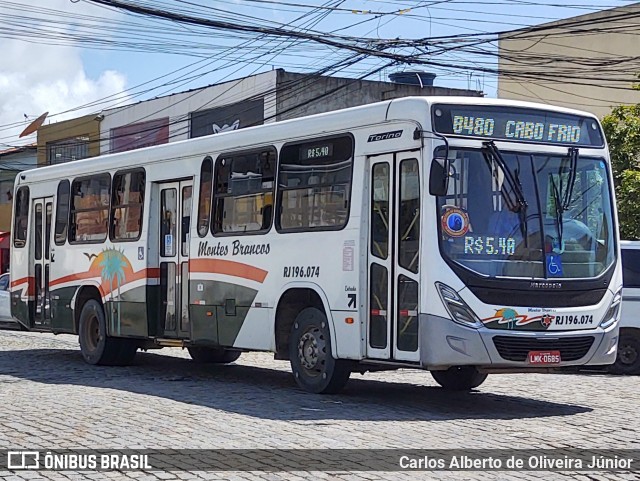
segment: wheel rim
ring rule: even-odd
[[[87,322],[87,333],[85,337],[90,351],[95,351],[97,348],[100,340],[100,336],[99,321],[96,315],[92,315]]]
[[[298,344],[298,355],[301,365],[308,375],[315,377],[320,376],[324,371],[326,356],[326,343],[324,335],[320,329],[316,327],[310,327],[300,338]]]
[[[636,348],[630,344],[624,344],[619,347],[618,356],[621,362],[626,365],[631,365],[635,363],[638,359],[638,352]]]

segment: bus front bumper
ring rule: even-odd
[[[473,366],[489,371],[508,371],[513,372],[586,365],[605,365],[614,363],[616,358],[618,337],[618,322],[606,329],[599,328],[587,330],[559,331],[522,331],[467,327],[442,317],[424,314],[420,314],[420,344],[421,348],[420,361],[423,368],[431,370],[440,370],[455,366]],[[530,364],[528,354],[533,351],[542,352],[560,352],[561,362],[550,364]]]

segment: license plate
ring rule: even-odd
[[[528,354],[528,364],[557,364],[561,362],[561,358],[560,351],[530,351]]]

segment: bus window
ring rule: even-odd
[[[400,167],[400,199],[398,229],[399,262],[400,266],[414,273],[418,272],[419,243],[420,227],[420,186],[418,164],[416,159],[401,160]]]
[[[213,233],[231,233],[264,232],[268,231],[271,225],[273,207],[273,197],[276,163],[276,151],[273,147],[259,150],[232,154],[224,154],[219,157],[216,164],[213,224]]]
[[[29,187],[19,187],[16,197],[16,202],[14,212],[14,247],[24,247],[26,242],[28,221],[29,205]]]
[[[110,240],[117,241],[136,240],[140,238],[142,226],[143,210],[145,187],[145,170],[136,170],[134,171],[118,172],[114,175],[111,205],[111,223]]]
[[[335,138],[311,140],[303,143],[287,144],[283,147],[280,157],[280,168],[278,177],[279,199],[278,231],[296,231],[340,229],[346,225],[349,211],[353,157],[353,140],[349,135]]]
[[[161,190],[161,234],[160,255],[163,257],[174,257],[176,254],[175,243],[177,227],[176,227],[178,207],[177,191],[174,187]],[[172,272],[168,275],[174,275]],[[173,263],[170,264],[175,267]]]
[[[80,243],[103,242],[107,237],[108,230],[107,226],[109,210],[110,190],[110,175],[106,173],[84,178],[75,179],[72,184],[70,227],[70,242]]]
[[[389,168],[389,164],[383,163],[378,163],[373,166],[372,173],[373,177],[372,186],[372,200],[371,221],[370,225],[371,231],[370,235],[371,241],[371,253],[375,256],[385,260],[388,256],[389,216],[389,185],[390,181]]]
[[[185,256],[189,256],[189,237],[191,222],[192,192],[194,187],[190,186],[185,186],[182,190],[181,228],[181,255]]]
[[[55,224],[55,241],[56,245],[62,245],[65,243],[67,236],[69,209],[69,204],[70,184],[68,180],[63,180],[58,184],[57,195],[57,200]]]
[[[204,237],[207,233],[209,229],[209,221],[211,213],[212,182],[213,170],[213,162],[211,157],[207,156],[203,161],[201,168],[198,213],[198,233],[200,237]]]
[[[623,247],[621,250],[623,270],[623,284],[625,288],[640,288],[640,250],[631,249],[627,249]]]

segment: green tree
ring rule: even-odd
[[[620,234],[622,239],[636,240],[640,239],[640,104],[615,107],[610,114],[604,117],[602,123],[609,146],[614,178],[620,226]],[[635,89],[640,90],[640,86],[634,86]]]

